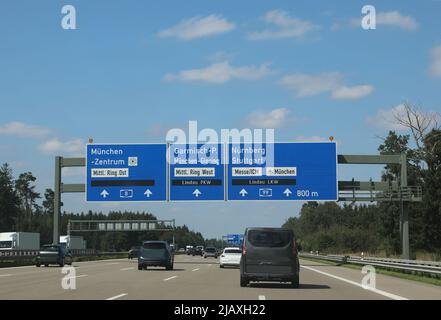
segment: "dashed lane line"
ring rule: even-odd
[[[128,295],[127,293],[123,293],[106,299],[107,300],[115,300]]]

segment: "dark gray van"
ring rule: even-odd
[[[244,239],[242,249],[242,255],[240,265],[240,283],[241,287],[247,286],[250,281],[267,281],[290,282],[293,288],[298,288],[299,284],[299,270],[300,268],[296,242],[292,229],[276,228],[247,228],[244,235]]]

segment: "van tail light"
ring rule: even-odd
[[[243,241],[242,250],[242,255],[246,255],[246,245],[245,241]]]
[[[296,242],[293,238],[292,243],[292,253],[295,257],[297,254],[297,247]]]

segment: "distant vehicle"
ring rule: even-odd
[[[191,253],[192,256],[196,256],[197,255],[203,256],[203,248],[205,247],[201,246],[197,246],[195,249],[194,247]]]
[[[40,233],[20,232],[2,232],[0,235],[0,250],[40,250]]]
[[[62,268],[65,264],[72,265],[73,259],[71,253],[62,245],[49,244],[43,246],[40,250],[38,255],[36,258],[36,266],[39,267],[44,264],[47,268],[51,264],[57,264]]]
[[[128,259],[138,258],[140,253],[141,247],[139,246],[133,246],[128,252]]]
[[[250,281],[267,281],[290,282],[293,288],[299,288],[299,274],[300,268],[296,243],[292,229],[276,228],[246,228],[242,249],[242,253],[240,265],[240,286],[243,287],[248,285]]]
[[[86,249],[86,240],[81,236],[61,235],[59,240],[61,245],[63,245],[64,244],[67,249],[72,250],[82,249]]]
[[[241,258],[242,252],[241,248],[233,247],[228,247],[223,250],[223,251],[220,257],[220,268],[224,268],[226,266],[230,266],[239,267],[240,265]]]
[[[203,253],[204,258],[212,257],[216,258],[218,257],[218,253],[216,248],[212,247],[207,247],[204,251],[204,255]]]
[[[188,255],[192,254],[193,246],[189,245],[187,245],[185,251],[187,254]]]
[[[170,247],[167,242],[163,241],[145,241],[142,246],[140,252],[138,259],[138,270],[145,270],[149,266],[159,266],[164,267],[168,270],[173,270],[174,257],[173,253]]]

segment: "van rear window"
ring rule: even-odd
[[[143,248],[146,249],[157,249],[155,250],[161,249],[165,249],[165,244],[163,243],[145,243],[144,245],[143,243]]]
[[[256,230],[252,230],[248,232],[248,240],[253,246],[260,247],[283,247],[289,244],[291,240],[291,233],[286,231],[272,231]]]

